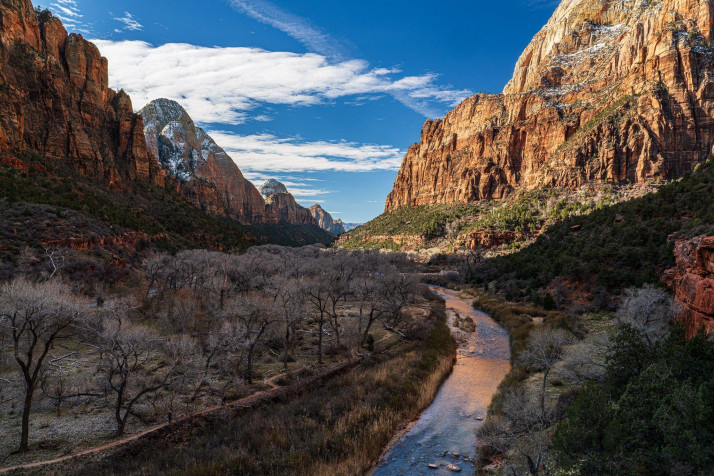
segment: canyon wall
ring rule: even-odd
[[[266,219],[267,223],[276,224],[285,223],[295,225],[318,225],[317,221],[309,209],[302,207],[288,191],[284,184],[274,179],[270,179],[263,184],[259,190],[265,200],[266,214]]]
[[[709,334],[714,334],[714,236],[700,236],[690,239],[680,239],[675,246],[676,267],[667,271],[664,279],[674,292],[675,300],[678,305],[681,319],[687,331],[687,336],[692,337],[703,325]]]
[[[334,220],[333,217],[318,204],[314,204],[309,209],[311,213],[321,228],[333,234],[338,235],[346,232],[345,228],[341,220]]]
[[[711,155],[714,142],[714,81],[712,77],[712,21],[714,5],[711,1],[685,0],[643,1],[566,0],[559,6],[546,26],[536,35],[517,62],[513,77],[500,95],[479,94],[465,100],[442,119],[424,123],[420,142],[410,147],[386,203],[386,212],[404,206],[503,198],[514,190],[547,186],[576,187],[588,182],[645,182],[652,179],[678,177]]]
[[[157,99],[146,106],[138,113],[143,117],[145,138],[149,148],[169,176],[175,179],[175,184],[191,203],[210,214],[229,218],[248,225],[266,222],[266,208],[262,197],[254,185],[244,177],[232,158],[201,128],[197,127],[186,111],[177,102],[166,99]]]
[[[108,64],[94,45],[76,34],[68,35],[60,21],[47,12],[36,12],[29,0],[0,0],[0,154],[36,153],[59,166],[68,166],[83,175],[119,187],[135,181],[163,186],[165,177],[163,171],[148,149],[144,139],[142,118],[134,113],[130,98],[122,91],[116,92],[108,88]]]

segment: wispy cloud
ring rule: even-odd
[[[138,107],[156,98],[165,97],[179,101],[199,123],[213,123],[237,124],[247,121],[247,112],[261,105],[272,104],[298,106],[316,105],[337,99],[389,94],[439,102],[447,107],[454,107],[469,91],[444,89],[436,84],[436,77],[431,74],[419,76],[400,76],[399,69],[371,68],[366,61],[359,60],[331,61],[325,56],[313,53],[271,52],[255,48],[231,47],[204,47],[185,44],[168,44],[157,47],[143,41],[123,41],[93,40],[109,60],[112,86],[125,89]],[[263,116],[256,116],[261,120],[268,119]]]
[[[137,21],[135,17],[130,13],[125,11],[123,16],[115,17],[114,16],[114,20],[118,21],[124,25],[123,29],[130,31],[139,31],[143,30],[143,25]]]
[[[341,62],[346,60],[347,56],[345,49],[337,40],[315,27],[306,19],[290,13],[266,0],[230,0],[230,4],[238,11],[258,21],[271,26],[285,33],[300,42],[310,51],[321,54],[331,61]],[[422,87],[419,91],[411,90],[400,90],[388,91],[392,96],[407,107],[428,118],[432,118],[443,115],[446,111],[444,106],[452,107],[461,100],[473,93],[464,89],[454,94],[453,88],[436,86],[436,75],[431,75],[430,87]]]
[[[343,141],[323,141],[305,142],[295,138],[281,138],[270,134],[240,135],[224,131],[210,131],[209,133],[238,163],[242,170],[246,170],[246,175],[253,179],[274,178],[282,173],[329,171],[354,172],[365,172],[377,170],[398,170],[404,152],[396,147]],[[298,182],[303,187],[301,178]]]
[[[342,60],[344,55],[343,47],[330,36],[320,31],[307,20],[295,15],[288,13],[267,1],[253,0],[231,0],[230,4],[238,11],[260,22],[271,26],[282,31],[303,44],[308,50],[328,57],[332,59]]]
[[[81,12],[77,0],[55,0],[50,3],[48,9],[52,12],[54,16],[61,20],[66,29],[70,31],[74,31],[87,34],[91,32],[89,25],[82,20],[84,16]]]

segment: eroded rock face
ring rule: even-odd
[[[282,183],[274,179],[270,179],[263,184],[259,189],[261,194],[265,197],[266,215],[267,222],[275,224],[284,223],[295,225],[318,225],[317,221],[313,216],[310,210],[300,206]]]
[[[153,152],[168,175],[176,179],[177,186],[193,204],[211,214],[226,217],[248,225],[266,222],[265,202],[253,184],[244,177],[238,167],[228,154],[214,142],[212,138],[202,129],[196,125],[186,111],[177,102],[166,99],[157,99],[146,106],[138,113],[143,117],[144,131],[148,148]]]
[[[67,33],[60,21],[47,12],[37,14],[29,0],[0,0],[0,152],[34,152],[58,164],[67,165],[83,175],[119,187],[135,180],[160,186],[164,185],[164,172],[145,145],[142,118],[134,113],[130,98],[122,91],[116,92],[108,88],[108,64],[94,44],[88,42],[80,35]]]
[[[503,94],[471,96],[440,120],[426,122],[421,133],[421,142],[410,147],[386,204],[387,211],[406,206],[502,198],[515,189],[543,186],[575,187],[588,182],[644,182],[654,178],[676,178],[711,155],[714,142],[714,80],[712,76],[712,21],[714,6],[711,1],[680,0],[603,2],[599,0],[565,0],[523,53]]]
[[[321,228],[333,234],[338,235],[346,232],[345,228],[341,220],[339,219],[335,221],[330,214],[326,211],[318,204],[315,204],[309,208],[311,213]]]
[[[681,318],[686,328],[688,337],[693,336],[703,325],[710,335],[714,335],[714,236],[700,236],[692,239],[683,239],[678,241],[675,247],[677,266],[665,273],[664,281],[671,287],[674,292],[676,301],[681,307]]]

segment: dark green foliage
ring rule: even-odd
[[[634,200],[598,209],[585,216],[573,216],[553,225],[531,245],[514,254],[493,259],[486,263],[482,271],[486,280],[515,281],[512,287],[539,289],[544,287],[556,277],[560,276],[576,282],[587,284],[590,289],[600,288],[616,294],[628,287],[658,282],[662,272],[674,265],[673,244],[667,239],[674,232],[689,234],[709,232],[714,224],[714,167],[710,160],[694,172],[688,174],[679,181],[664,186],[656,192]]]
[[[561,464],[570,467],[576,466],[584,460],[584,464],[581,468],[585,474],[600,473],[604,470],[603,454],[605,447],[605,438],[607,431],[613,420],[614,413],[609,404],[608,396],[603,390],[593,383],[588,383],[582,388],[577,397],[570,406],[567,413],[567,417],[559,426],[553,437],[553,446],[559,449],[561,458]]]
[[[582,474],[709,475],[714,469],[714,342],[707,341],[703,331],[687,342],[683,329],[676,326],[665,341],[652,348],[647,348],[638,332],[630,327],[622,327],[619,332],[608,363],[608,379],[603,388],[591,383],[581,388],[565,419],[559,424],[553,437],[553,445],[559,464],[564,468],[578,467]]]
[[[334,240],[333,236],[316,226],[265,225],[254,227],[243,226],[230,220],[211,216],[189,203],[180,195],[172,191],[135,183],[130,190],[120,191],[107,190],[98,184],[64,168],[58,168],[48,171],[44,168],[50,165],[40,157],[32,154],[24,154],[21,159],[28,166],[26,171],[0,164],[0,198],[11,204],[18,202],[44,204],[74,210],[88,217],[106,224],[144,232],[155,238],[152,242],[160,248],[170,251],[189,248],[215,248],[227,250],[244,249],[252,245],[266,243],[294,246],[316,243],[327,244]]]

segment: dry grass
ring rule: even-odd
[[[375,463],[394,434],[429,405],[443,380],[449,374],[455,355],[455,345],[446,326],[443,303],[434,303],[430,318],[431,330],[423,340],[399,343],[380,355],[375,355],[363,362],[353,370],[333,378],[323,384],[294,396],[260,406],[192,429],[190,437],[182,436],[179,442],[165,439],[134,445],[97,463],[93,463],[78,470],[77,474],[97,474],[106,473],[207,475],[218,474],[299,474],[312,475],[361,474]]]

